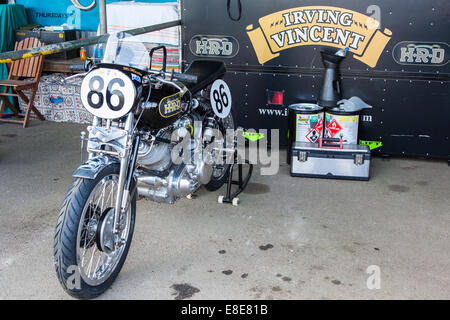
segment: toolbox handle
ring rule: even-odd
[[[323,137],[319,138],[319,148],[334,149],[342,149],[343,147],[343,142],[342,138],[321,138]],[[335,143],[338,142],[339,144]]]

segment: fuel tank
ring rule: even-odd
[[[178,120],[182,113],[182,103],[181,95],[178,90],[169,85],[164,84],[160,89],[153,88],[151,94],[149,101],[156,102],[145,105],[140,123],[141,125],[150,127],[154,129],[158,129],[166,127]],[[145,96],[147,92],[142,95]]]

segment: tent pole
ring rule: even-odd
[[[99,15],[100,31],[100,35],[106,34],[107,32],[107,21],[106,4],[106,0],[99,0],[98,4],[99,6]]]

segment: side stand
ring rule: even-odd
[[[246,159],[245,164],[249,166],[249,170],[244,179],[243,176],[243,164],[237,163],[232,163],[228,169],[227,190],[226,196],[222,196],[222,195],[218,197],[218,203],[232,203],[232,205],[236,206],[240,203],[238,196],[246,187],[251,177],[253,169],[253,165]],[[238,181],[233,180],[233,171],[236,165],[238,166]],[[231,187],[233,184],[238,185],[237,190],[232,194]]]

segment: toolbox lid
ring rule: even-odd
[[[369,146],[365,145],[353,144],[343,144],[342,149],[335,148],[329,149],[331,148],[319,148],[319,144],[317,143],[299,142],[294,142],[293,145],[293,149],[301,150],[306,151],[315,151],[340,152],[347,153],[351,152],[362,153],[370,153],[370,151]]]

